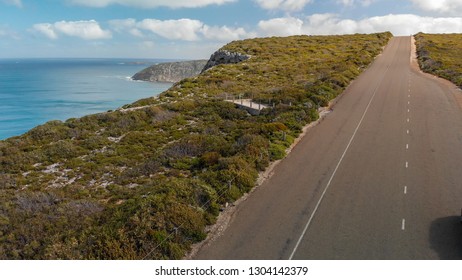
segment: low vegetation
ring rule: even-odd
[[[266,168],[270,162],[284,157],[286,149],[300,133],[304,125],[317,119],[319,106],[325,106],[371,63],[391,37],[390,32],[370,35],[327,36],[297,36],[285,38],[266,38],[232,42],[222,49],[251,55],[250,59],[242,63],[216,66],[197,77],[183,80],[158,97],[141,100],[118,110],[65,121],[52,121],[33,129],[24,135],[0,141],[0,259],[178,259],[183,257],[193,244],[206,238],[206,226],[214,223],[222,206],[237,199],[254,187],[258,173]],[[228,102],[223,101],[223,97],[240,95],[272,106],[257,116],[252,116]]]
[[[460,55],[462,51],[462,34],[426,34],[420,33],[415,35],[417,48],[417,52],[420,66],[423,71],[433,74],[451,81],[459,87],[462,88],[462,56]]]

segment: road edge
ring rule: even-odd
[[[284,160],[288,157],[290,153],[307,134],[309,130],[321,123],[332,111],[340,99],[348,93],[351,86],[361,75],[364,72],[370,67],[383,52],[388,45],[388,43],[382,48],[382,52],[376,56],[372,62],[354,79],[350,83],[338,96],[330,101],[327,107],[321,107],[319,110],[319,119],[304,126],[301,133],[294,141],[289,148],[286,149],[286,156],[282,159],[271,162],[269,166],[264,171],[260,172],[255,185],[250,191],[234,202],[226,206],[218,216],[215,223],[207,227],[206,228],[207,238],[200,242],[193,244],[190,251],[184,256],[183,260],[193,260],[200,250],[205,247],[210,245],[215,240],[221,236],[235,217],[238,210],[238,206],[248,199],[252,193],[253,193],[263,185],[265,181],[271,178],[274,173],[274,169]]]

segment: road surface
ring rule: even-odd
[[[222,234],[202,247],[196,255],[195,259],[308,259],[323,260],[346,259],[462,259],[462,228],[458,218],[462,204],[462,111],[456,100],[454,87],[419,71],[411,63],[411,37],[394,37],[380,57],[346,90],[329,115],[318,125],[310,129],[307,134],[286,158],[275,168],[273,176],[267,180],[245,201],[238,205],[232,220]]]

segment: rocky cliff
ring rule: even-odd
[[[186,61],[166,63],[162,63],[155,65],[149,67],[135,74],[132,78],[133,80],[137,80],[153,82],[166,82],[175,83],[180,81],[183,79],[192,77],[198,75],[207,63],[207,60],[195,60],[193,61]]]
[[[212,54],[212,55],[202,71],[203,72],[213,67],[214,66],[222,64],[235,64],[246,60],[250,58],[250,56],[248,55],[244,55],[240,53],[227,51],[228,50],[219,50]]]

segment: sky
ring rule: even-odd
[[[419,32],[434,33],[462,33],[462,0],[279,0],[39,0],[0,0],[0,58],[147,58],[180,59],[207,59],[216,50],[231,41],[259,37],[301,35],[324,35],[381,32],[390,30],[395,36],[415,34]]]

